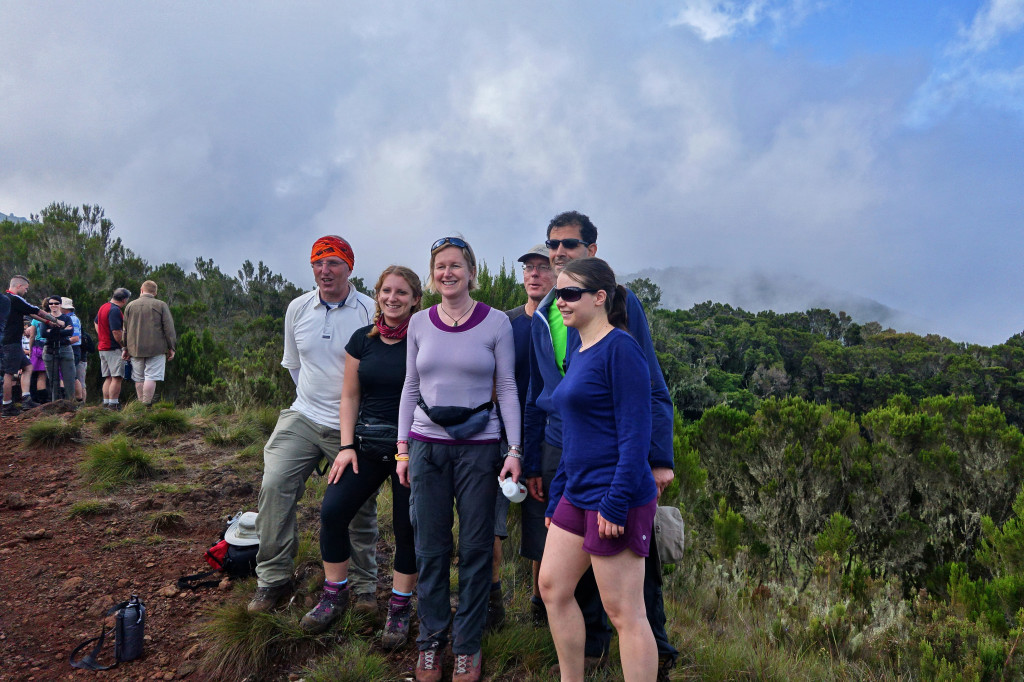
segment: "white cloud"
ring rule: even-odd
[[[942,58],[916,93],[908,111],[907,122],[914,127],[927,127],[959,105],[970,105],[990,107],[1024,113],[1024,54],[1009,43],[1019,35],[1024,25],[1024,0],[989,0],[978,11],[969,26],[962,28],[946,48]]]
[[[974,18],[970,27],[961,32],[959,43],[953,46],[955,51],[984,52],[997,45],[1005,37],[1019,31],[1024,25],[1024,0],[989,0],[988,4],[982,7]]]
[[[703,40],[709,42],[729,37],[754,28],[764,22],[770,23],[774,32],[782,33],[789,27],[800,23],[807,15],[828,5],[827,0],[684,0],[680,9],[670,23],[671,26],[684,26],[690,28]]]

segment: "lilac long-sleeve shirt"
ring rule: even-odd
[[[406,374],[399,411],[398,440],[411,438],[431,442],[456,443],[443,428],[433,423],[416,404],[420,396],[429,407],[443,405],[474,407],[491,400],[495,388],[509,445],[521,445],[521,415],[514,372],[515,356],[512,327],[506,314],[478,302],[476,308],[466,323],[457,327],[450,327],[441,321],[435,306],[415,314],[409,322]],[[465,442],[498,442],[501,426],[496,410],[492,410],[488,426]]]

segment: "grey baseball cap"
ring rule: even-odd
[[[548,259],[549,257],[549,251],[547,247],[543,242],[532,247],[529,251],[518,258],[517,261],[522,263],[534,256],[539,256]]]

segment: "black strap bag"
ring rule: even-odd
[[[132,595],[128,601],[122,602],[112,607],[106,612],[105,617],[116,613],[115,625],[109,629],[101,625],[101,635],[82,642],[69,655],[69,664],[75,668],[95,670],[108,670],[117,666],[120,662],[131,661],[142,656],[144,647],[144,636],[146,608],[136,595]],[[115,643],[115,663],[103,666],[96,661],[108,634],[113,634]],[[97,642],[94,648],[79,660],[74,660],[77,653],[93,642]]]
[[[487,426],[494,403],[489,401],[474,408],[459,406],[439,406],[429,407],[421,397],[418,401],[418,405],[432,422],[444,428],[447,433],[455,440],[463,440],[481,431]]]

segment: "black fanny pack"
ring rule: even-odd
[[[493,406],[493,402],[489,401],[474,408],[459,406],[442,406],[428,407],[421,397],[418,401],[419,406],[434,423],[442,427],[455,426],[463,423],[467,421],[474,415],[486,410],[490,410]]]
[[[417,403],[430,420],[443,428],[454,440],[464,440],[483,430],[489,422],[490,412],[494,402],[489,401],[474,408],[459,406],[440,406],[430,407],[420,398]]]
[[[379,421],[361,421],[355,425],[354,433],[360,453],[364,455],[380,456],[383,461],[392,461],[396,450],[397,434],[397,425]]]

